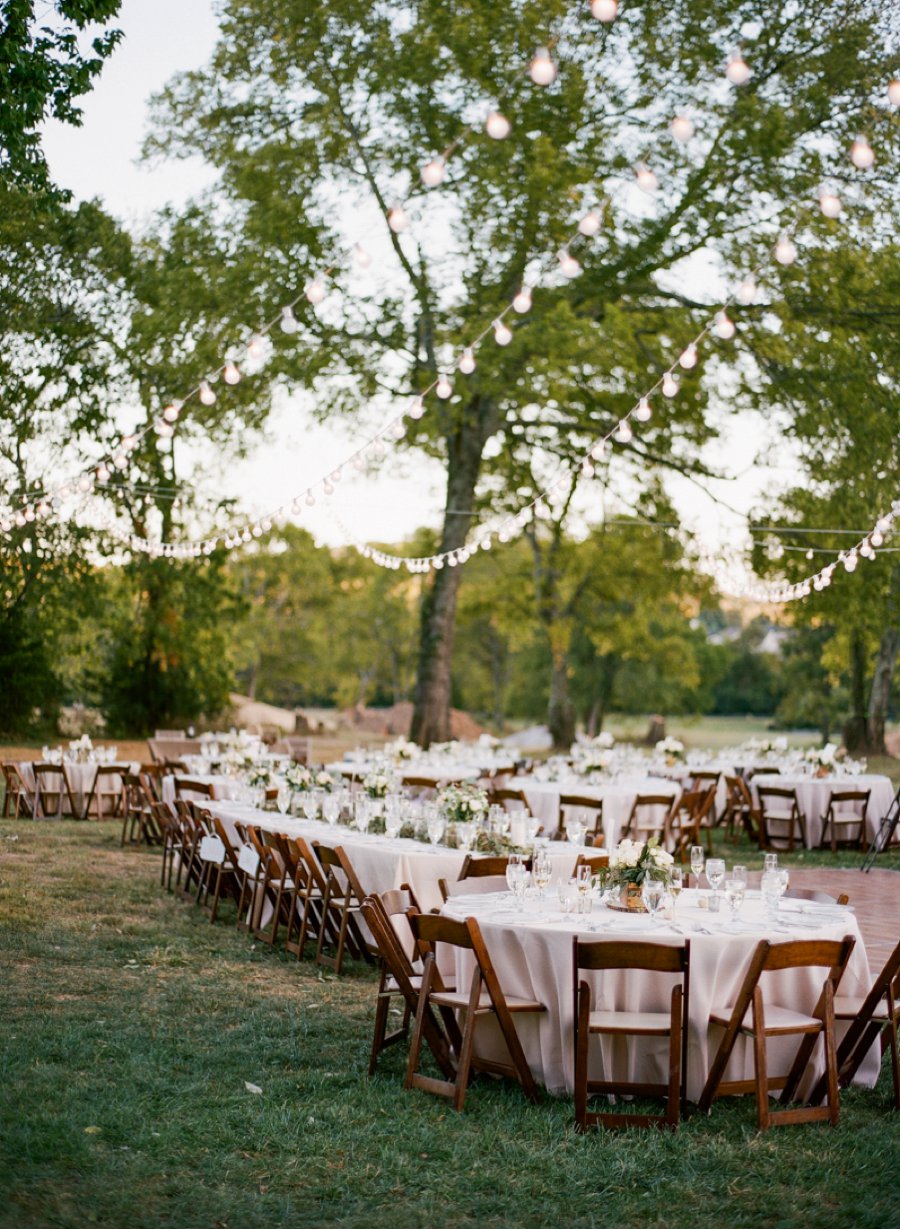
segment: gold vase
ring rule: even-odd
[[[621,888],[620,899],[622,905],[630,911],[641,912],[647,912],[643,902],[641,886],[634,883],[627,883]]]

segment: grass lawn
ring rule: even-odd
[[[674,1135],[647,1132],[574,1134],[571,1103],[549,1099],[532,1108],[513,1084],[478,1081],[459,1117],[441,1099],[402,1091],[403,1046],[388,1052],[374,1081],[365,1079],[375,978],[356,968],[338,979],[251,941],[225,920],[212,927],[197,909],[159,889],[157,852],[118,847],[118,825],[0,822],[0,1049],[4,1090],[0,1106],[0,1223],[5,1229],[85,1226],[250,1229],[257,1226],[340,1226],[412,1229],[499,1226],[786,1226],[884,1228],[898,1224],[896,1176],[900,1144],[886,1069],[876,1091],[851,1090],[843,1097],[841,1125],[788,1127],[757,1135],[752,1099],[727,1099],[708,1118],[693,1117]],[[802,860],[834,863],[818,852]]]

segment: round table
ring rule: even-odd
[[[553,781],[541,781],[532,776],[513,777],[509,784],[509,788],[523,791],[531,814],[540,819],[545,830],[552,833],[557,827],[560,795],[564,794],[597,799],[603,802],[602,823],[606,849],[613,849],[618,843],[621,829],[627,821],[638,794],[660,795],[665,794],[673,798],[681,792],[678,784],[668,779],[651,777],[629,777],[613,781],[589,783],[579,776]],[[593,827],[594,814],[586,810],[582,813]],[[660,823],[664,817],[664,809],[660,807]]]
[[[590,915],[562,914],[552,887],[542,908],[527,904],[524,912],[516,912],[510,897],[457,896],[447,901],[442,912],[452,917],[476,917],[504,993],[543,1002],[545,1013],[517,1016],[516,1024],[527,1060],[536,1079],[555,1095],[571,1094],[574,1074],[573,1027],[573,937],[600,941],[637,939],[677,945],[690,938],[691,952],[687,1094],[690,1100],[698,1100],[721,1034],[710,1035],[708,1021],[712,1008],[732,1004],[759,940],[838,939],[849,933],[857,939],[839,993],[864,996],[872,982],[857,920],[850,909],[783,900],[777,927],[767,921],[759,894],[748,894],[736,930],[725,930],[727,917],[697,907],[698,894],[686,890],[679,899],[674,923],[652,923],[646,915],[622,913],[596,903]],[[668,1010],[670,978],[634,969],[612,974],[596,974],[595,995],[603,978],[604,1003],[625,1010]],[[668,1070],[667,1040],[629,1038],[594,1054],[593,1065],[601,1054],[623,1079],[660,1081]],[[800,969],[767,975],[781,1002],[808,1011],[813,1006],[823,979],[821,971]],[[752,1078],[752,1054],[749,1046],[739,1042],[726,1078]],[[503,1046],[492,1020],[485,1020],[475,1044],[483,1054],[502,1054]],[[797,1040],[788,1038],[783,1048],[769,1040],[771,1071],[787,1070]],[[855,1082],[871,1087],[877,1079],[881,1058],[876,1044],[861,1067]],[[456,985],[468,985],[472,970],[470,953],[456,954]],[[821,1073],[820,1063],[804,1086]]]
[[[805,836],[807,848],[816,848],[821,842],[828,802],[832,792],[870,790],[865,827],[868,843],[872,844],[880,823],[893,801],[894,788],[889,777],[876,774],[862,774],[855,776],[831,776],[822,777],[782,774],[757,774],[751,784],[754,800],[758,804],[758,786],[792,789],[796,791],[799,807],[806,819]]]

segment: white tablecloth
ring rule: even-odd
[[[821,841],[825,816],[831,792],[869,789],[870,795],[866,819],[866,830],[869,843],[873,841],[880,823],[890,806],[894,796],[894,788],[889,777],[876,774],[863,774],[852,777],[827,776],[823,778],[777,774],[773,775],[758,774],[754,777],[751,784],[754,800],[758,803],[758,786],[795,789],[801,810],[806,818],[806,848],[816,848]]]
[[[514,1019],[534,1077],[554,1094],[572,1093],[574,1074],[573,1017],[573,935],[600,940],[646,939],[677,945],[685,938],[667,925],[653,925],[646,916],[617,913],[597,904],[590,916],[560,914],[551,897],[542,913],[529,906],[523,914],[515,913],[507,902],[471,896],[450,898],[443,911],[454,917],[476,916],[505,994],[540,1000],[548,1010],[540,1015],[520,1014]],[[684,892],[678,902],[677,921],[691,941],[691,963],[687,1089],[689,1099],[698,1100],[721,1035],[707,1028],[711,1009],[733,1003],[756,944],[765,936],[777,941],[820,938],[837,939],[852,933],[857,941],[839,993],[865,995],[871,984],[868,962],[855,916],[848,910],[814,913],[814,907],[783,901],[797,909],[783,914],[784,927],[773,932],[765,920],[762,900],[747,898],[742,911],[740,929],[733,934],[723,929],[726,918],[695,907],[693,892]],[[629,1010],[668,1010],[672,981],[664,975],[632,970],[625,972],[587,975],[604,1006]],[[612,1065],[619,1077],[664,1082],[668,1068],[667,1040],[629,1039],[603,1051],[605,1063]],[[825,975],[819,970],[793,970],[767,977],[766,983],[782,1002],[804,1011],[812,1008]],[[772,1074],[787,1070],[798,1040],[790,1037],[780,1044],[769,1042]],[[725,1078],[752,1078],[752,1056],[749,1045],[740,1042]],[[480,1052],[502,1054],[502,1044],[491,1019],[478,1024]],[[862,1066],[855,1082],[872,1087],[881,1064],[877,1044]],[[466,985],[471,974],[471,954],[456,954],[456,983]],[[592,1071],[600,1078],[597,1051],[592,1051]],[[713,933],[699,933],[700,925]]]
[[[514,769],[511,761],[497,769],[449,760],[445,762],[421,762],[404,760],[394,763],[393,773],[396,778],[414,777],[429,781],[435,784],[467,781],[474,782],[489,771],[510,772]],[[351,779],[361,780],[372,772],[385,772],[383,763],[371,761],[356,761],[342,760],[326,764],[326,771]]]
[[[638,794],[660,795],[665,794],[673,797],[680,792],[679,786],[671,780],[649,777],[644,778],[636,777],[601,783],[588,784],[581,777],[551,782],[540,781],[531,776],[513,777],[508,788],[523,790],[530,812],[539,819],[547,833],[556,829],[561,794],[574,795],[603,800],[602,825],[607,849],[613,849],[619,841],[620,831],[628,818]],[[582,815],[593,825],[594,814],[586,809]],[[660,823],[664,817],[664,809],[659,807]]]
[[[65,766],[78,814],[83,815],[87,797],[94,785],[98,767],[96,763],[67,762]],[[45,789],[63,790],[62,807],[64,813],[68,813],[68,800],[65,796],[61,771],[45,782]],[[18,765],[28,790],[34,790],[34,781],[33,762],[23,762]],[[137,763],[120,762],[110,766],[118,768],[122,772],[138,773],[141,766]],[[116,776],[107,780],[106,789],[121,789],[121,776]]]
[[[228,799],[236,797],[246,788],[242,783],[233,778],[223,774],[188,774],[178,774],[179,779],[184,780],[188,779],[195,782],[212,786],[218,799]],[[169,803],[175,802],[175,785],[176,775],[170,774],[162,778],[162,800]],[[205,795],[186,790],[182,795],[186,800],[202,802],[206,800]]]
[[[442,877],[449,882],[457,880],[466,855],[463,851],[431,846],[415,840],[365,834],[342,826],[298,819],[269,812],[263,812],[239,803],[218,801],[208,806],[229,827],[236,821],[273,831],[317,841],[332,848],[342,846],[348,855],[366,893],[381,893],[410,883],[423,911],[441,907],[442,902],[438,882]],[[578,851],[566,843],[552,843],[549,847],[554,877],[571,877]]]

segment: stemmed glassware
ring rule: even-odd
[[[544,900],[545,889],[550,881],[552,873],[552,866],[548,851],[542,848],[535,848],[532,864],[532,879],[538,889],[539,900]]]
[[[540,819],[527,811],[523,811],[525,832],[526,840],[530,843],[534,841],[540,829],[541,825]]]
[[[666,893],[666,886],[661,880],[653,878],[645,878],[641,891],[642,900],[650,916],[651,923],[655,925],[657,921],[659,912],[664,902]]]
[[[737,918],[744,901],[746,889],[746,884],[744,880],[732,876],[725,881],[725,897],[730,910],[729,929],[737,928]]]
[[[590,866],[580,866],[577,871],[575,880],[578,894],[578,913],[586,913],[590,911],[593,886],[593,876]]]
[[[726,867],[724,859],[716,858],[709,858],[706,862],[706,876],[713,890],[713,897],[715,903],[711,903],[711,908],[715,911],[719,909],[718,896],[718,890],[725,877]]]
[[[683,887],[683,872],[681,867],[673,867],[671,873],[671,878],[669,888],[671,894],[673,898],[673,917],[674,915],[674,910]]]
[[[698,889],[700,885],[700,877],[703,873],[705,861],[705,852],[703,846],[692,846],[690,852],[690,858],[691,872],[694,878],[695,885]]]
[[[436,848],[444,833],[445,829],[445,820],[443,815],[438,810],[435,814],[428,817],[427,824],[427,833],[433,849]]]
[[[465,852],[470,850],[475,834],[475,825],[470,821],[465,821],[456,825],[456,832],[459,848]]]
[[[324,796],[322,803],[322,811],[323,817],[328,824],[333,827],[337,821],[341,808],[340,798],[335,793],[329,793]]]
[[[566,834],[569,841],[572,845],[579,846],[583,843],[585,830],[585,826],[582,820],[576,816],[572,816],[566,820]]]
[[[509,855],[505,872],[508,887],[511,892],[515,892],[515,879],[525,870],[524,861],[524,855],[514,853]]]

